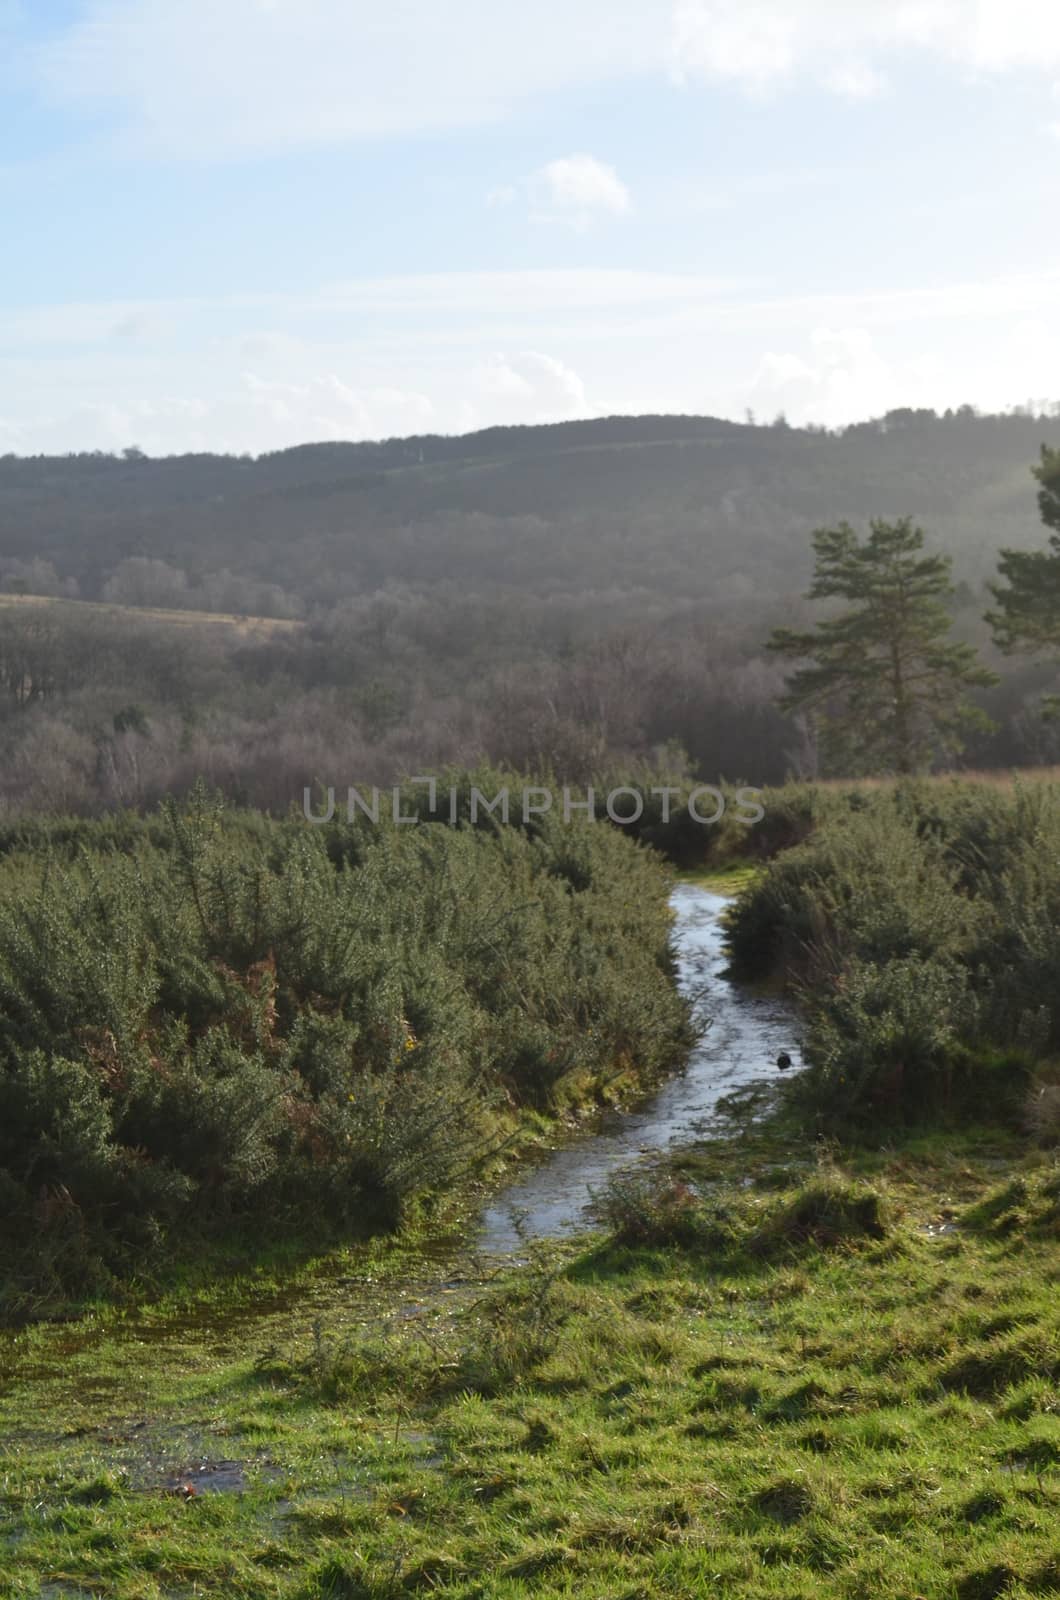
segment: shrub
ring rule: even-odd
[[[805,1001],[809,1014],[808,1071],[797,1090],[825,1121],[912,1117],[935,1112],[1012,1117],[1035,1059],[1060,1050],[1060,810],[1056,786],[1044,783],[1008,791],[959,781],[943,784],[913,783],[818,793],[813,834],[773,862],[740,896],[728,919],[734,975],[754,980],[779,974]],[[1047,1089],[1029,1109],[1043,1140],[1053,1137],[1052,1096]]]
[[[423,1199],[443,1192],[486,1155],[523,1106],[555,1110],[568,1099],[604,1096],[613,1080],[646,1084],[679,1060],[691,1037],[687,1009],[674,986],[665,875],[614,828],[544,821],[533,838],[522,830],[248,821],[201,794],[140,824],[83,823],[58,842],[37,833],[0,859],[0,1184],[6,1201],[0,1231],[11,1282],[48,1290],[142,1267],[161,1243],[235,1226],[269,1232],[311,1221],[319,1237],[334,1228],[395,1226]],[[52,1237],[75,1243],[51,1256],[43,1278],[25,1241],[43,1205]]]
[[[904,1117],[945,1106],[952,1096],[953,1052],[972,1006],[965,973],[957,967],[909,956],[882,965],[857,958],[813,994],[806,1053],[811,1065],[799,1088],[830,1122],[865,1116]]]

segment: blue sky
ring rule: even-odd
[[[0,452],[140,446],[154,453],[209,448],[258,451],[314,438],[354,438],[644,410],[774,415],[836,424],[902,404],[1005,406],[1060,397],[1060,7],[1050,0],[537,0],[533,7],[485,0],[391,0],[386,9],[340,0],[0,0]]]

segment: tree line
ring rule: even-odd
[[[711,423],[711,418],[626,418],[573,428],[502,431],[441,446],[308,447],[255,461],[219,457],[0,459],[0,813],[145,808],[203,778],[239,802],[280,813],[297,802],[306,784],[392,783],[407,772],[486,760],[531,773],[548,765],[567,782],[630,769],[682,770],[690,780],[781,783],[786,775],[960,762],[972,767],[1029,766],[1060,761],[1060,721],[1043,721],[1038,707],[1053,678],[1047,560],[1019,473],[1055,420],[895,413],[839,435]],[[908,662],[884,706],[886,622],[865,612],[888,566],[917,568],[915,592],[902,593]],[[822,604],[854,613],[834,627],[821,660],[808,653],[792,677],[799,643],[810,652],[824,645],[814,612]],[[868,505],[888,514],[865,543],[851,530]],[[1024,597],[1010,616],[987,582]],[[932,555],[917,546],[919,525],[931,528]],[[838,512],[815,551],[811,531]],[[246,608],[275,622],[247,623]]]

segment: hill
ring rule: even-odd
[[[1043,442],[1060,443],[1058,419],[909,411],[833,433],[780,426],[761,427],[698,417],[621,417],[537,427],[495,428],[462,437],[425,436],[375,443],[307,445],[257,458],[202,455],[151,460],[137,453],[0,459],[0,542],[6,567],[32,591],[40,587],[18,567],[51,562],[59,585],[75,585],[82,597],[134,598],[120,564],[134,557],[161,561],[183,576],[195,608],[284,614],[398,584],[422,590],[450,581],[480,591],[501,586],[542,595],[593,590],[715,600],[781,597],[802,586],[808,570],[807,532],[824,521],[911,514],[957,557],[960,576],[975,585],[991,574],[999,543],[1027,544],[1039,535],[1027,469]],[[177,578],[146,574],[145,603],[170,604]],[[261,603],[221,604],[226,585]]]
[[[0,459],[0,592],[10,603],[0,606],[0,809],[93,810],[105,805],[147,805],[204,777],[243,802],[285,811],[310,783],[391,782],[399,775],[488,760],[531,771],[548,766],[574,784],[641,766],[766,784],[815,769],[805,730],[776,711],[782,669],[762,648],[772,625],[802,613],[815,526],[911,514],[955,561],[957,630],[990,651],[982,614],[999,547],[1041,544],[1031,467],[1043,442],[1060,445],[1057,417],[978,416],[967,407],[953,414],[904,411],[836,433],[690,417],[632,417],[366,443],[311,444],[253,459],[208,454],[151,460],[139,452]],[[968,747],[970,765],[1012,767],[1060,759],[1060,735],[1042,724],[1036,703],[1050,669],[1010,660],[1001,687],[983,698],[1003,730]]]

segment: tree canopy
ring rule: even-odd
[[[927,767],[937,754],[959,752],[963,730],[987,720],[967,698],[967,690],[996,683],[996,675],[978,662],[973,646],[950,640],[952,620],[945,602],[953,595],[950,558],[924,552],[924,532],[907,517],[894,522],[874,520],[864,541],[847,521],[814,533],[815,573],[808,599],[851,601],[851,606],[821,621],[813,631],[775,630],[768,644],[772,651],[807,662],[789,678],[781,704],[784,711],[808,713],[819,723],[826,760],[848,773],[890,770],[904,775]]]
[[[1060,655],[1060,450],[1042,446],[1040,462],[1032,469],[1040,484],[1038,500],[1042,521],[1051,530],[1045,550],[1022,551],[1002,548],[999,560],[1000,582],[991,586],[997,608],[987,614],[997,645],[1008,654],[1021,650]],[[1055,696],[1049,703],[1055,712],[1059,704]]]

